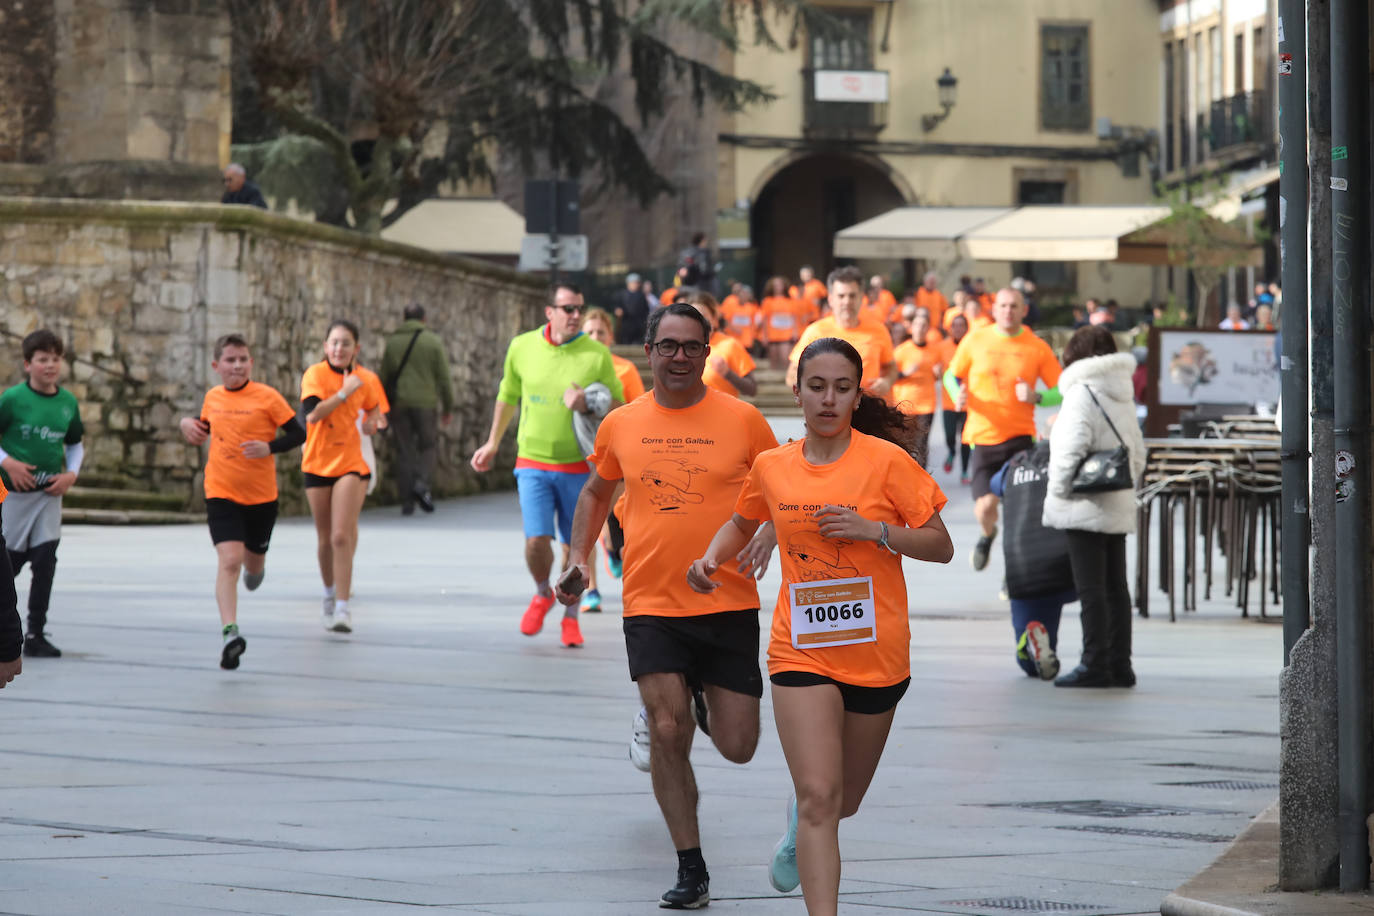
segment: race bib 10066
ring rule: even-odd
[[[789,584],[792,644],[797,649],[815,649],[872,642],[876,642],[876,613],[871,576]]]

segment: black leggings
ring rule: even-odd
[[[955,454],[956,445],[959,449],[961,476],[967,476],[971,452],[971,447],[967,444],[960,443],[960,436],[967,416],[967,412],[956,412],[946,409],[942,409],[942,417],[944,426],[947,455],[951,457]]]
[[[13,573],[16,578],[27,561],[32,567],[32,578],[28,601],[28,612],[29,632],[41,633],[45,625],[55,573],[56,556],[59,540],[55,540],[32,546],[26,551],[7,551]]]

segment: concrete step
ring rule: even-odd
[[[84,482],[88,479],[83,476],[81,485],[73,487],[64,497],[64,508],[166,511],[179,512],[186,504],[185,498],[181,495],[119,487],[88,486]]]
[[[118,525],[159,525],[182,524],[205,524],[206,516],[202,513],[191,513],[171,511],[132,509],[109,509],[68,507],[64,505],[62,516],[63,524]]]

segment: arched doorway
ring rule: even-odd
[[[756,255],[757,282],[761,285],[769,276],[780,275],[794,280],[801,265],[811,265],[822,279],[834,266],[833,237],[838,230],[907,203],[914,203],[914,193],[881,161],[864,155],[840,153],[799,154],[780,163],[773,174],[762,176],[751,206],[751,236]]]

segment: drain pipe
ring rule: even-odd
[[[1305,0],[1280,0],[1280,64],[1277,77],[1279,100],[1279,210],[1281,275],[1283,298],[1279,320],[1282,331],[1282,351],[1279,359],[1281,387],[1281,463],[1282,485],[1281,510],[1281,581],[1284,637],[1283,665],[1288,666],[1291,649],[1309,625],[1308,553],[1311,533],[1308,506],[1308,367],[1307,230],[1308,203]]]
[[[1336,449],[1337,643],[1340,888],[1345,893],[1368,887],[1370,865],[1368,832],[1370,739],[1369,660],[1370,653],[1369,600],[1370,414],[1369,227],[1369,18],[1367,0],[1331,0],[1332,167],[1331,171],[1335,408],[1334,444]]]

